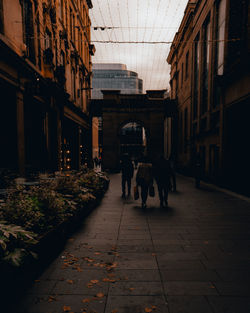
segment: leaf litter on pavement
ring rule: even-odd
[[[102,278],[102,282],[112,283],[116,283],[115,274],[112,272],[117,268],[118,264],[117,262],[105,262],[102,260],[96,262],[95,259],[88,256],[84,256],[80,258],[85,261],[89,267],[91,266],[103,268],[107,270],[107,277]],[[79,272],[83,271],[79,263],[79,258],[70,253],[66,252],[64,257],[62,255],[63,262],[62,269],[70,268],[75,270]],[[94,297],[90,298],[84,298],[81,302],[88,305],[93,301],[101,299],[106,296],[102,292],[98,292]],[[90,288],[94,287],[96,285],[100,285],[100,279],[92,279],[87,283],[87,287]],[[112,255],[119,257],[119,253],[115,250],[117,250],[117,246],[112,246],[110,250],[107,254]],[[63,310],[64,312],[73,313],[70,306],[64,305]],[[56,297],[50,296],[48,302],[56,301]],[[91,250],[94,248],[86,243],[84,245],[87,249]],[[74,284],[74,281],[68,278],[67,283],[70,284]],[[98,252],[94,252],[95,257],[103,254],[102,253],[97,251]],[[84,308],[81,310],[83,313],[88,312],[88,309]],[[116,313],[118,312],[117,308],[110,313]],[[122,278],[118,279],[122,281]],[[135,288],[131,288],[131,290]],[[90,311],[93,312],[95,311]]]

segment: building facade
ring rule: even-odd
[[[127,71],[127,66],[123,64],[113,63],[97,63],[93,65],[93,81],[92,88],[93,86],[92,95],[92,99],[102,99],[103,97],[101,90],[120,90],[121,94],[142,94],[143,88],[143,81],[138,78],[138,74],[132,71]]]
[[[92,0],[11,0],[0,0],[0,90],[1,94],[0,135],[2,147],[0,155],[0,167],[18,171],[21,175],[35,171],[51,171],[65,169],[77,169],[85,161],[86,155],[91,149],[91,123],[89,117],[89,106],[91,82],[91,57],[94,53],[94,47],[90,42],[90,24],[89,11],[92,7]]]
[[[176,131],[173,136],[177,140],[173,148],[178,157],[178,165],[186,173],[192,173],[195,157],[199,153],[202,159],[203,177],[242,192],[247,192],[244,183],[250,173],[249,159],[250,155],[246,146],[246,136],[250,131],[249,123],[247,121],[250,111],[250,102],[249,93],[250,89],[249,62],[250,43],[249,24],[249,1],[227,0],[191,0],[187,5],[182,22],[171,46],[167,61],[171,66],[171,99],[175,99],[178,107],[178,118],[172,120],[172,125],[168,132]]]

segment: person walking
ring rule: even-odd
[[[134,170],[133,164],[128,154],[124,154],[121,161],[120,167],[122,175],[122,198],[125,198],[126,196],[126,185],[127,187],[127,196],[129,197],[131,193],[131,180],[133,176]]]
[[[170,186],[170,179],[172,171],[171,168],[170,161],[165,159],[163,155],[162,155],[155,161],[153,169],[154,173],[154,177],[156,181],[158,189],[158,191],[160,202],[160,206],[163,207],[168,207],[168,194]]]
[[[148,158],[144,156],[138,164],[138,168],[136,176],[136,180],[137,186],[140,186],[141,190],[141,197],[142,203],[141,205],[144,210],[146,207],[146,203],[148,195],[149,187],[153,185],[153,171],[152,164]]]

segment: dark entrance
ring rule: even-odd
[[[145,152],[146,154],[146,135],[145,128],[141,125],[135,122],[131,122],[127,123],[121,128],[120,133],[120,154],[128,153],[132,159],[139,159]]]
[[[0,80],[1,103],[0,126],[0,142],[1,146],[0,151],[0,170],[6,168],[6,169],[17,170],[18,168],[17,138],[17,121],[16,98],[16,92],[15,88],[4,82]]]

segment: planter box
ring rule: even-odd
[[[48,232],[44,234],[38,239],[38,243],[32,247],[32,251],[36,253],[38,257],[37,259],[27,257],[23,265],[23,266],[17,268],[8,264],[0,262],[0,269],[1,285],[4,286],[4,291],[2,295],[7,304],[11,301],[13,301],[13,297],[21,297],[27,288],[59,254],[63,249],[67,239],[78,229],[81,227],[83,221],[100,203],[109,185],[108,181],[101,197],[97,199],[93,200],[88,203],[88,206],[78,210],[75,215],[64,221]]]

